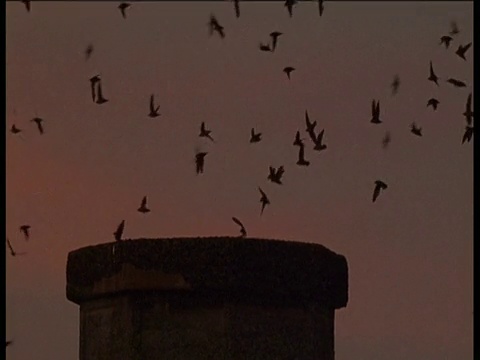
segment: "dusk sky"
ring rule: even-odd
[[[337,360],[407,360],[473,359],[473,142],[461,144],[466,124],[463,114],[468,94],[473,92],[473,44],[464,61],[454,53],[459,46],[473,41],[473,2],[325,2],[325,13],[319,18],[317,2],[299,2],[291,19],[282,2],[240,2],[241,16],[237,20],[232,2],[133,2],[124,20],[115,2],[32,2],[30,14],[19,0],[6,4],[6,233],[14,248],[26,256],[6,257],[6,334],[15,343],[6,349],[8,360],[78,360],[79,307],[65,298],[67,252],[86,246],[114,241],[112,233],[122,219],[126,220],[125,238],[238,235],[238,227],[230,219],[237,216],[246,226],[249,236],[319,243],[346,257],[349,265],[349,304],[335,314],[335,351]],[[326,151],[316,152],[305,130],[305,109],[325,132]],[[110,102],[98,106],[91,99],[89,77],[101,73],[103,94]],[[305,140],[309,168],[296,165],[298,149],[292,145],[297,129]],[[271,31],[282,31],[275,53],[260,52],[258,42],[268,42]],[[211,12],[225,28],[226,37],[209,36],[207,25]],[[267,181],[268,166],[286,167],[282,186]],[[204,174],[196,176],[194,157],[197,148],[207,151]],[[452,19],[460,29],[448,49],[440,45],[440,37],[449,33]],[[381,125],[370,124],[372,99],[380,100]],[[382,180],[389,185],[374,204],[371,199],[375,180]],[[149,95],[154,94],[162,116],[149,119]],[[259,185],[272,201],[260,218]],[[202,120],[211,131],[216,143],[198,137]],[[146,194],[152,211],[145,215],[136,211]],[[21,224],[31,224],[31,238],[27,243],[18,229]],[[263,133],[262,142],[249,144],[251,127]],[[439,87],[428,80],[430,60],[439,78]],[[397,73],[401,79],[398,94],[393,97],[390,85]],[[31,118],[43,117],[45,133],[41,136]],[[464,81],[468,87],[456,88],[445,81],[450,77]],[[411,133],[409,127],[414,120],[423,130],[422,138]],[[441,101],[436,112],[425,105],[432,96]],[[391,144],[384,150],[381,141],[388,130],[391,134]],[[289,81],[282,69],[288,65],[296,68]],[[87,62],[84,52],[90,42],[95,49]],[[23,130],[19,135],[8,132],[12,124]]]

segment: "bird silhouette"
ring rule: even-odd
[[[147,206],[147,196],[144,196],[141,203],[140,207],[137,210],[137,211],[142,213],[145,214],[149,212],[150,212],[150,210]]]
[[[95,88],[96,84],[100,82],[100,75],[98,74],[89,79],[90,82],[91,92],[93,102],[95,102],[96,98],[96,93]]]
[[[315,147],[314,145],[314,150],[319,151],[325,150],[328,147],[323,143],[323,139],[325,130],[323,128],[320,133],[319,133],[317,137],[314,141]]]
[[[318,0],[319,12],[319,13],[320,18],[323,14],[324,10],[324,1],[322,0]]]
[[[270,33],[270,35],[272,42],[272,51],[276,51],[275,50],[277,46],[278,37],[282,35],[283,33],[276,31],[274,31]]]
[[[451,84],[455,87],[466,87],[466,84],[463,82],[459,80],[452,78],[450,78],[446,81]]]
[[[195,157],[196,167],[196,173],[198,174],[203,173],[204,169],[204,166],[205,156],[209,153],[205,152],[198,152]]]
[[[120,224],[118,226],[116,230],[113,234],[116,241],[121,241],[125,225],[125,220],[122,220]]]
[[[422,135],[422,128],[416,126],[415,122],[413,122],[410,127],[411,128],[411,132],[416,135],[421,137]]]
[[[23,225],[19,227],[19,229],[24,235],[26,241],[28,241],[30,236],[30,235],[29,231],[31,227],[30,225]]]
[[[254,127],[253,129],[252,127],[251,132],[250,143],[256,143],[261,141],[262,133],[255,133]]]
[[[462,144],[466,142],[470,142],[473,135],[474,128],[472,126],[468,126],[468,124],[465,128],[465,132],[462,139]]]
[[[10,132],[14,134],[18,134],[18,133],[22,132],[22,130],[18,128],[17,128],[15,124],[14,123],[11,127]]]
[[[261,43],[259,45],[260,50],[266,52],[270,52],[273,50],[270,47],[270,45]]]
[[[261,194],[261,198],[260,201],[262,204],[260,215],[260,217],[263,213],[266,206],[270,204],[270,201],[265,192],[259,187],[258,188]]]
[[[432,106],[432,107],[434,111],[437,110],[437,109],[439,102],[437,99],[433,98],[432,98],[430,99],[429,99],[427,103],[427,108],[428,106]]]
[[[210,36],[212,35],[215,30],[218,34],[219,34],[222,39],[225,38],[224,27],[219,24],[218,21],[214,15],[212,15],[214,14],[210,15],[210,20],[208,24],[209,26],[209,32]]]
[[[129,3],[121,2],[123,3],[119,4],[118,9],[119,9],[121,13],[123,18],[126,19],[126,9],[130,7],[132,5]]]
[[[303,144],[302,143],[299,147],[298,160],[296,164],[300,166],[309,166],[310,164],[310,162],[305,159],[305,145]]]
[[[96,103],[100,105],[105,103],[109,101],[109,100],[104,97],[103,94],[102,90],[101,81],[98,81],[97,86],[97,94]]]
[[[428,80],[432,81],[433,82],[438,86],[439,86],[438,81],[439,78],[438,78],[433,69],[433,65],[431,60],[430,62],[430,74],[428,78]]]
[[[289,80],[290,80],[290,73],[296,69],[290,66],[288,66],[284,68],[283,71],[284,72],[285,72]]]
[[[370,122],[376,124],[381,124],[382,122],[380,119],[380,105],[379,101],[372,100],[371,111],[372,113],[372,117]]]
[[[13,340],[9,340],[11,341],[6,341],[6,347],[8,347],[8,346],[13,344]]]
[[[316,121],[312,122],[310,121],[309,116],[307,111],[305,111],[306,130],[306,132],[307,132],[314,143],[316,142],[317,138],[315,134],[315,128],[317,124],[317,122]]]
[[[239,0],[234,0],[234,8],[236,17],[239,18],[240,16],[240,9]]]
[[[29,11],[30,13],[31,7],[31,1],[29,0],[21,0],[21,1],[24,5],[28,13]]]
[[[269,168],[269,174],[267,178],[269,180],[274,183],[281,185],[282,185],[282,181],[281,180],[284,173],[284,168],[285,167],[281,166],[277,169],[276,169],[271,166]]]
[[[472,42],[471,42],[467,44],[462,46],[463,45],[459,45],[459,46],[455,54],[459,56],[461,58],[466,61],[465,54],[468,51],[472,44]]]
[[[391,141],[391,137],[390,132],[387,131],[385,134],[384,138],[382,140],[382,148],[385,149],[386,149]]]
[[[149,117],[154,118],[160,116],[159,111],[160,106],[155,107],[154,104],[154,97],[153,93],[150,97],[150,103],[149,107],[150,111],[148,115]]]
[[[454,39],[450,36],[446,35],[444,36],[442,36],[440,40],[440,45],[444,44],[446,49],[448,49],[450,44],[450,42]]]
[[[459,29],[457,23],[455,21],[451,21],[450,25],[451,29],[449,34],[453,36],[458,34],[459,33]]]
[[[90,58],[94,50],[94,48],[92,44],[90,44],[86,47],[85,52],[85,56],[87,62]]]
[[[472,123],[473,118],[474,114],[471,107],[472,105],[472,94],[471,92],[468,96],[465,108],[465,112],[462,114],[465,118],[467,122],[468,125],[471,125]]]
[[[212,142],[215,142],[211,135],[210,136],[211,130],[207,130],[205,126],[205,122],[202,122],[201,125],[199,137],[205,137],[209,138]]]
[[[396,95],[398,93],[398,89],[400,84],[400,79],[398,75],[395,75],[394,79],[391,85],[392,91],[392,95]]]
[[[42,118],[36,117],[31,120],[31,121],[36,123],[38,129],[40,133],[40,134],[44,134],[44,129],[42,123],[44,120]]]
[[[241,221],[236,218],[237,217],[232,217],[232,220],[237,224],[240,226],[240,233],[241,233],[240,237],[246,237],[247,235],[247,234],[246,230],[244,226],[241,222]]]
[[[287,7],[288,12],[290,17],[294,16],[293,15],[293,6],[298,3],[297,2],[296,0],[286,0],[284,6]]]
[[[302,146],[304,145],[303,141],[304,140],[300,138],[300,133],[301,132],[297,131],[295,137],[295,139],[293,143],[294,146]]]
[[[16,257],[14,256],[19,256],[24,255],[27,253],[25,252],[19,253],[15,251],[14,250],[8,238],[6,240],[7,245],[9,248],[11,256]]]
[[[388,188],[387,184],[380,180],[376,180],[378,181],[375,181],[375,186],[373,194],[372,202],[375,202],[379,195],[381,190],[384,190]]]

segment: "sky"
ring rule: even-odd
[[[6,336],[16,342],[6,350],[8,359],[78,359],[79,307],[65,298],[67,252],[86,246],[113,241],[112,232],[125,219],[125,238],[238,235],[238,227],[230,219],[237,216],[246,226],[249,236],[319,243],[346,257],[349,265],[349,304],[335,313],[335,348],[337,360],[404,360],[473,359],[473,142],[461,144],[466,122],[462,115],[468,94],[473,92],[473,45],[463,60],[454,54],[459,45],[473,41],[473,2],[326,2],[322,18],[315,2],[299,2],[291,19],[282,2],[241,2],[241,17],[236,19],[232,2],[134,2],[123,20],[115,2],[33,2],[30,14],[19,1],[6,3],[6,130],[14,124],[23,131],[16,135],[6,132],[6,233],[14,248],[26,256],[6,257]],[[316,152],[305,131],[305,110],[325,133],[326,151]],[[88,78],[101,73],[103,93],[109,102],[100,106],[92,102]],[[309,168],[296,166],[298,149],[292,145],[297,129],[305,140]],[[260,52],[259,42],[267,42],[271,31],[282,31],[275,53]],[[212,12],[225,29],[226,37],[208,36],[207,23]],[[286,167],[282,186],[267,181],[268,166]],[[453,19],[461,30],[447,50],[439,44],[440,37],[448,34]],[[207,151],[204,175],[195,175],[195,150]],[[381,125],[370,124],[372,99],[380,100]],[[149,95],[154,94],[162,115],[154,119],[148,117]],[[271,202],[261,218],[258,185],[267,193]],[[374,181],[383,180],[389,187],[372,203]],[[203,120],[217,142],[197,137]],[[440,79],[438,87],[427,79],[431,60]],[[262,142],[249,144],[250,128],[264,133]],[[145,215],[135,211],[146,194],[151,212]],[[23,224],[31,225],[31,238],[27,243],[17,228]],[[455,88],[444,80],[450,77],[465,81],[467,88]],[[40,135],[31,118],[43,117],[45,133]],[[390,85],[397,73],[401,81],[398,93],[393,97]],[[409,126],[413,121],[423,129],[423,137],[412,135]],[[437,112],[425,106],[431,96],[440,100]],[[389,148],[383,149],[381,141],[388,130],[392,138]],[[288,65],[295,68],[290,81],[281,70]],[[90,42],[95,49],[87,62],[84,52]]]

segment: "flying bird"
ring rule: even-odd
[[[321,151],[326,149],[327,147],[323,142],[323,138],[325,130],[323,128],[322,130],[314,141],[315,147],[314,145],[314,150]]]
[[[261,141],[261,139],[262,133],[255,133],[254,127],[253,129],[252,127],[251,132],[250,143],[256,143]]]
[[[6,239],[7,245],[9,248],[11,256],[15,257],[16,256],[25,255],[26,253],[27,252],[18,253],[15,251],[14,250],[8,238]]]
[[[95,88],[96,84],[100,82],[100,76],[99,74],[94,76],[89,79],[90,83],[92,99],[95,103],[96,97],[96,93]]]
[[[94,48],[92,44],[90,44],[86,47],[85,54],[86,61],[88,61],[92,54],[94,50]]]
[[[98,81],[97,88],[97,96],[96,103],[100,105],[105,103],[109,101],[109,100],[104,97],[103,94],[102,90],[101,81]]]
[[[288,66],[284,68],[283,71],[284,72],[285,72],[289,80],[290,80],[290,73],[296,69],[290,66]]]
[[[452,78],[450,78],[446,81],[451,84],[455,87],[466,87],[466,84],[463,82],[459,80]]]
[[[24,5],[28,13],[29,11],[30,13],[31,5],[31,1],[29,0],[21,0],[21,1]]]
[[[462,139],[462,144],[466,142],[464,141],[470,142],[473,135],[474,128],[472,127],[467,125],[465,128],[465,132]]]
[[[262,204],[260,216],[262,215],[266,206],[270,204],[270,202],[267,196],[263,190],[259,187],[258,188],[261,194],[261,198],[260,201]]]
[[[219,34],[222,39],[225,38],[224,27],[219,24],[215,16],[213,15],[214,14],[210,15],[210,20],[208,24],[209,26],[209,31],[210,37],[213,33],[213,31],[215,31]]]
[[[437,109],[439,102],[437,99],[433,98],[432,98],[430,99],[429,99],[427,103],[427,108],[428,106],[432,106],[432,107],[434,111],[437,110]]]
[[[243,224],[235,217],[232,217],[232,220],[237,224],[240,226],[240,233],[241,233],[240,237],[246,237],[247,233],[245,228]]]
[[[209,138],[212,142],[215,142],[213,138],[212,139],[211,134],[210,136],[211,130],[207,130],[205,126],[205,122],[203,122],[202,121],[201,126],[199,137],[205,137]]]
[[[22,131],[21,129],[17,128],[15,124],[14,123],[11,127],[10,132],[14,134],[17,134],[21,132]]]
[[[472,44],[472,42],[471,42],[466,45],[462,46],[463,45],[459,45],[458,50],[457,48],[456,55],[457,55],[461,58],[466,61],[465,54],[468,51]]]
[[[375,187],[374,189],[372,202],[375,202],[379,195],[381,190],[384,190],[388,188],[387,184],[380,180],[376,180],[378,181],[375,181]]]
[[[13,344],[13,340],[9,340],[11,341],[6,341],[6,347],[7,347],[12,344]]]
[[[447,36],[442,36],[440,40],[440,45],[443,44],[444,44],[446,49],[448,49],[450,44],[450,42],[454,39],[450,36],[446,35]]]
[[[284,6],[287,7],[288,12],[290,17],[294,16],[293,15],[293,5],[297,4],[297,1],[295,0],[286,0]]]
[[[200,152],[195,155],[196,166],[196,173],[198,174],[203,173],[204,169],[204,166],[205,156],[209,153],[205,152]]]
[[[371,123],[378,124],[382,123],[382,121],[380,119],[380,106],[379,101],[372,100],[371,110],[372,114]]]
[[[261,43],[259,45],[260,50],[266,52],[270,52],[273,50],[270,47],[270,45]]]
[[[116,241],[121,241],[125,225],[125,220],[122,220],[122,221],[118,226],[116,230],[113,234]]]
[[[449,34],[453,36],[458,34],[459,32],[458,26],[456,22],[455,21],[451,21],[450,25],[451,29]]]
[[[126,9],[130,7],[131,5],[130,3],[126,3],[125,2],[121,3],[118,7],[118,9],[119,9],[121,13],[123,18],[126,19]]]
[[[300,133],[301,132],[297,131],[295,137],[295,139],[293,143],[294,146],[302,146],[304,145],[303,141],[304,140],[300,138]]]
[[[44,120],[41,118],[36,117],[31,120],[31,121],[36,123],[37,125],[38,131],[39,129],[40,134],[44,134],[44,129],[42,123]]]
[[[310,164],[310,162],[305,159],[305,145],[303,144],[302,143],[299,147],[299,149],[298,160],[296,164],[300,166],[309,166]]]
[[[275,51],[277,45],[278,37],[282,35],[283,33],[276,31],[270,33],[270,36],[272,40],[272,51]]]
[[[433,81],[438,87],[438,79],[439,79],[434,72],[433,67],[432,61],[430,61],[430,76],[429,74],[428,80]]]
[[[285,167],[281,166],[277,169],[273,168],[271,165],[269,168],[269,174],[267,178],[269,180],[274,183],[281,185],[282,185],[282,183],[281,179],[284,173],[284,168]]]
[[[150,98],[150,106],[149,104],[150,111],[148,116],[152,118],[154,118],[160,116],[159,111],[160,106],[155,107],[154,104],[154,95],[152,94]]]
[[[137,210],[137,211],[142,213],[145,214],[149,212],[150,212],[150,210],[147,206],[147,196],[144,196],[141,203],[140,207]]]
[[[234,2],[234,4],[235,14],[238,19],[240,16],[240,11],[239,0],[233,0]]]
[[[324,1],[322,0],[318,0],[319,10],[319,16],[321,17],[323,15],[324,9]]]
[[[30,234],[29,231],[31,227],[30,225],[23,225],[19,227],[19,229],[24,235],[26,241],[30,240],[29,239]]]
[[[392,91],[392,95],[396,95],[398,93],[398,89],[400,84],[400,79],[398,75],[395,75],[394,79],[391,85]]]
[[[410,127],[411,128],[411,132],[416,135],[421,137],[422,135],[422,128],[416,126],[415,122],[413,122]]]
[[[382,148],[385,149],[386,149],[391,141],[391,136],[389,132],[387,131],[385,134],[385,135],[382,141]]]
[[[471,108],[472,104],[472,93],[470,93],[467,99],[466,105],[465,107],[465,111],[462,115],[464,116],[466,120],[468,125],[471,125],[474,114]]]

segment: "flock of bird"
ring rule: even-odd
[[[325,128],[316,133],[317,122],[310,120],[308,112],[305,110],[305,130],[313,145],[313,151],[323,152],[328,148],[324,141]],[[98,74],[89,79],[92,101],[100,106],[109,102],[102,91],[102,77]],[[462,139],[462,143],[471,141],[473,134],[473,126],[472,93],[469,93],[463,114],[466,121],[465,132]],[[294,139],[293,146],[298,147],[298,166],[309,166],[310,162],[305,158],[305,139],[301,139],[301,132],[297,131]],[[259,47],[260,51],[275,52],[282,32],[274,31],[270,33],[270,43],[260,42]],[[210,37],[216,32],[223,40],[226,36],[225,30],[216,17],[212,14],[208,23]],[[449,49],[454,38],[460,32],[456,23],[452,21],[449,34],[441,37],[439,45]],[[270,166],[267,180],[278,185],[282,185],[282,178],[285,172],[284,165],[277,168]],[[380,102],[374,99],[371,105],[371,123],[376,125],[383,124],[380,108]],[[197,175],[203,174],[207,152],[197,151],[195,156],[196,170]],[[388,185],[383,180],[375,180],[372,201],[376,201],[382,191],[387,189]],[[149,102],[148,117],[155,118],[160,116],[160,106],[155,104],[155,98],[153,93]],[[202,122],[200,126],[199,137],[205,138],[215,143],[211,130]],[[261,210],[260,215],[264,213],[266,206],[270,204],[270,199],[262,188],[258,187],[260,195]],[[466,61],[466,55],[472,44],[471,42],[465,45],[459,45],[455,53],[460,58]],[[262,133],[252,128],[250,135],[250,144],[262,142]],[[432,61],[430,61],[428,80],[439,86],[439,78],[435,73]],[[122,220],[114,233],[115,241],[121,241],[126,221]],[[117,6],[122,17],[127,20],[127,11],[132,5],[124,2]],[[30,121],[35,124],[40,134],[44,135],[43,119],[37,116]],[[393,96],[398,93],[400,82],[400,77],[396,74],[391,85]],[[411,133],[419,137],[423,136],[422,129],[414,121],[410,126]],[[293,8],[298,2],[294,0],[287,0],[284,4],[291,18],[293,15]],[[445,81],[455,87],[466,87],[465,82],[449,77]],[[246,228],[238,218],[232,217],[233,221],[240,227],[240,237],[247,237]],[[440,101],[432,96],[427,102],[427,107],[432,107],[433,111],[437,111]],[[138,212],[145,214],[150,212],[147,203],[147,195],[142,200]],[[30,225],[25,224],[18,227],[28,242],[30,235]],[[13,257],[26,254],[25,252],[16,252],[8,238],[6,242],[10,253]],[[85,50],[85,57],[88,62],[94,51],[94,46],[90,43]],[[391,140],[391,134],[387,131],[382,141],[382,147],[386,148]],[[283,70],[289,80],[295,68],[287,65]],[[22,129],[13,124],[10,129],[11,134],[18,135],[22,133]],[[234,6],[236,17],[240,17],[240,8],[238,0],[234,0]],[[31,1],[21,0],[27,11],[31,12]],[[319,15],[322,16],[324,12],[324,2],[319,0]],[[7,341],[6,346],[10,345],[13,341]]]

